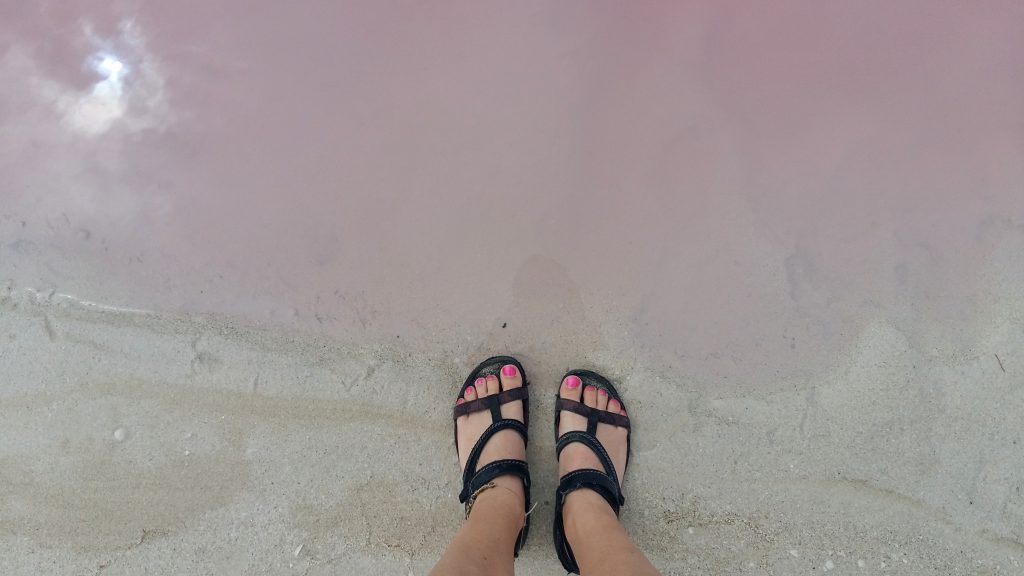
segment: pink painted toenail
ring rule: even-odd
[[[464,403],[466,401],[462,398],[460,398],[456,400],[456,405]]]
[[[581,379],[578,376],[572,375],[567,377],[565,383],[566,387],[570,389],[575,389],[579,387],[582,383]]]
[[[469,386],[464,390],[463,395],[465,396],[471,394],[475,394],[476,392],[475,388],[473,386]]]
[[[475,385],[478,386],[484,386],[486,383],[486,379],[481,377],[475,380]]]
[[[516,366],[511,364],[505,365],[502,369],[502,375],[510,377],[515,376],[517,372]]]
[[[599,394],[603,396],[607,396],[608,394],[608,392],[604,389],[599,389]]]
[[[584,391],[586,392],[590,392],[596,390],[596,387],[592,385],[588,385],[585,389]]]

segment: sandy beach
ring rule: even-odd
[[[4,574],[249,574],[426,573],[460,522],[448,405],[469,359],[423,355],[394,346],[353,347],[307,332],[240,324],[213,317],[185,317],[106,309],[67,297],[12,287],[0,300],[4,374],[2,431],[0,520]],[[1024,397],[1015,351],[1024,346],[1019,315],[994,321],[985,347],[1008,352],[1003,371],[993,353],[956,358],[920,349],[893,325],[878,321],[857,335],[855,344],[815,374],[813,387],[760,394],[695,391],[640,358],[627,366],[610,355],[585,362],[619,376],[638,426],[623,521],[665,574],[782,574],[834,569],[837,573],[948,574],[1015,574],[1021,569],[1020,426]],[[537,422],[529,452],[535,471],[535,533],[519,561],[520,574],[557,573],[548,535],[554,477],[550,395],[540,393],[534,403]],[[562,368],[531,353],[521,355],[538,389],[553,389]]]

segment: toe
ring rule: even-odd
[[[477,399],[477,391],[475,387],[471,385],[467,387],[464,391],[463,396],[466,401],[471,401]]]
[[[500,380],[502,390],[506,390],[523,386],[522,385],[522,378],[517,367],[513,364],[509,364],[502,367],[501,371]]]
[[[519,371],[515,365],[510,364],[502,367],[500,374],[501,390],[507,390],[522,387],[522,378]],[[501,405],[501,411],[503,418],[510,418],[524,421],[524,410],[522,401],[512,401]]]
[[[497,376],[492,374],[485,377],[485,382],[486,380],[487,395],[497,395],[500,391],[500,384]]]
[[[583,402],[586,406],[591,407],[597,407],[597,388],[591,385],[586,387],[583,394]]]
[[[607,409],[609,398],[608,391],[601,387],[598,391],[596,408],[603,411]]]
[[[609,412],[618,413],[621,411],[621,406],[618,400],[614,399],[609,399],[606,410]]]
[[[559,435],[572,430],[586,430],[586,418],[570,411],[562,410],[559,416]],[[563,379],[559,393],[561,397],[578,402],[581,400],[582,392],[582,381],[578,376],[570,375]]]
[[[578,376],[570,375],[563,380],[560,391],[560,395],[564,398],[570,399],[579,402],[581,398],[582,390],[582,381]]]
[[[474,383],[475,384],[476,392],[477,397],[485,397],[489,394],[487,392],[486,379],[482,377],[476,379]]]

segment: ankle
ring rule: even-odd
[[[564,504],[562,513],[566,536],[573,547],[579,542],[587,541],[589,534],[604,532],[610,525],[619,526],[618,518],[609,504],[596,492],[585,488],[576,490],[567,496]]]
[[[501,476],[492,480],[494,486],[477,492],[468,520],[474,520],[482,517],[490,525],[506,526],[513,527],[516,534],[525,524],[525,494],[522,482],[517,476]]]

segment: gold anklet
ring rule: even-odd
[[[470,496],[466,503],[465,519],[469,517],[472,508],[476,500],[481,493],[489,489],[497,487],[503,488],[518,498],[520,497],[516,492],[505,486],[499,486],[492,480],[479,488]]]

